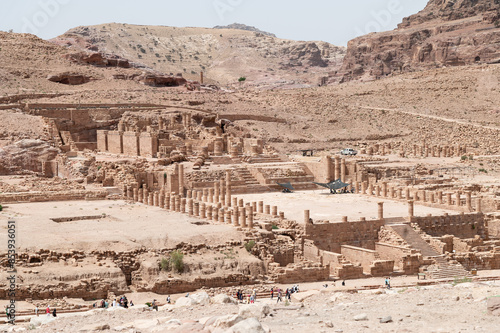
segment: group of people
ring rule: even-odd
[[[134,304],[132,300],[129,302],[126,296],[123,296],[117,301],[116,297],[112,302],[111,305],[113,307],[122,307],[126,308],[134,306]],[[108,308],[110,304],[107,300],[103,299],[99,302],[97,302],[93,303],[93,308]]]
[[[276,293],[277,301],[277,303],[282,302],[282,297],[283,292],[281,288],[273,287],[271,289],[271,300],[275,299],[274,298],[275,293]],[[288,299],[286,300],[291,301],[291,295],[294,293],[299,292],[299,288],[298,285],[295,285],[291,287],[286,289],[285,294],[285,299]]]
[[[246,303],[248,304],[252,304],[256,301],[257,297],[257,293],[255,289],[254,289],[251,294],[247,294],[246,299]],[[236,298],[241,302],[245,302],[244,297],[245,294],[240,290],[238,290],[236,294]]]

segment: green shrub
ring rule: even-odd
[[[159,266],[160,270],[167,271],[171,270],[170,269],[170,263],[168,259],[166,258],[162,258],[159,264]]]
[[[3,209],[3,206],[1,204],[0,206],[0,211],[4,210]]]
[[[272,225],[272,230],[277,230],[280,228],[276,225]]]
[[[461,160],[463,161],[467,160],[467,156],[463,155],[465,156],[461,156]]]
[[[177,251],[173,251],[170,255],[170,263],[175,271],[181,273],[184,271],[184,267],[183,258],[184,256],[180,251],[176,250]]]
[[[179,251],[178,250],[171,252],[168,257],[165,257],[161,259],[158,265],[159,265],[159,269],[163,271],[169,271],[173,270],[178,272],[181,273],[184,271],[184,266],[183,259],[184,255]]]
[[[487,173],[487,170],[483,168],[482,168],[478,170],[480,171],[478,172]]]
[[[246,77],[240,77],[238,80],[238,82],[242,82],[246,81]]]
[[[255,245],[256,244],[254,240],[250,240],[252,241],[247,242],[244,246],[247,251],[250,252],[251,252],[251,251]]]

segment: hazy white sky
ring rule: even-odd
[[[210,27],[230,24],[236,22],[254,26],[262,30],[274,33],[281,38],[300,40],[322,40],[338,45],[346,45],[349,40],[357,36],[375,31],[392,30],[405,17],[417,12],[425,7],[427,0],[310,0],[306,1],[290,0],[134,0],[0,0],[0,30],[33,33],[45,39],[55,37],[76,26],[101,24],[113,22],[148,25],[159,25],[183,27]]]

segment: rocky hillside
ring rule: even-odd
[[[349,42],[346,56],[341,70],[335,79],[341,82],[360,79],[365,80],[377,79],[389,75],[447,66],[459,66],[477,63],[500,63],[500,0],[430,0],[425,9],[418,13],[404,19],[397,29],[388,32],[374,33],[359,37]]]
[[[345,53],[345,49],[323,42],[300,42],[275,38],[259,32],[229,29],[185,28],[150,26],[142,26],[112,23],[97,26],[77,27],[54,39],[53,42],[66,47],[73,51],[96,51],[121,57],[163,73],[182,73],[185,78],[199,80],[200,72],[204,72],[205,83],[216,83],[224,85],[237,83],[240,77],[247,77],[247,84],[260,86],[295,85],[317,85],[319,80],[330,72],[337,70]]]

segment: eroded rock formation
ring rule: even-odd
[[[347,53],[338,79],[342,82],[360,79],[376,79],[393,74],[423,70],[439,67],[469,65],[475,63],[494,63],[500,60],[500,35],[499,18],[500,0],[481,0],[477,1],[467,0],[431,0],[424,10],[403,20],[396,30],[387,32],[375,33],[359,37],[349,42]]]

